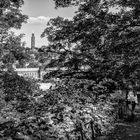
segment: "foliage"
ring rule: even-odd
[[[114,128],[114,121],[117,113],[114,106],[120,99],[124,99],[122,95],[115,92],[116,88],[126,88],[123,84],[127,84],[127,82],[130,78],[138,80],[139,70],[139,27],[139,8],[140,2],[131,0],[127,1],[119,0],[115,1],[99,0],[87,0],[83,3],[75,3],[80,1],[78,0],[68,0],[66,4],[62,1],[54,0],[57,7],[69,6],[74,1],[74,5],[79,4],[79,8],[75,16],[72,20],[65,19],[58,17],[49,21],[47,26],[42,35],[42,37],[47,36],[51,44],[42,51],[46,52],[46,56],[53,54],[50,63],[45,67],[55,67],[58,69],[50,73],[48,77],[59,77],[60,79],[54,88],[49,90],[45,93],[36,88],[35,81],[32,86],[31,81],[30,81],[9,73],[5,75],[4,82],[2,80],[2,91],[0,103],[1,107],[0,114],[1,118],[7,117],[0,126],[0,131],[2,136],[11,136],[14,140],[17,135],[25,139],[43,139],[47,138],[60,139],[93,139],[97,136],[109,133]],[[121,8],[116,13],[110,12],[110,8],[117,6]],[[10,95],[9,101],[5,100]],[[24,109],[25,113],[22,113]]]
[[[140,14],[139,9],[140,2],[138,0],[134,1],[133,0],[127,1],[119,0],[115,1],[99,0],[86,0],[80,4],[80,0],[66,0],[68,1],[63,0],[61,1],[55,0],[56,4],[56,7],[70,6],[74,1],[74,5],[78,2],[79,8],[72,20],[64,19],[59,17],[55,19],[51,19],[48,24],[43,34],[45,36],[49,39],[51,45],[47,48],[49,52],[56,53],[57,57],[53,58],[51,62],[47,67],[54,66],[59,68],[66,67],[68,71],[62,71],[62,75],[68,74],[72,75],[81,71],[82,66],[86,67],[87,73],[80,72],[89,78],[88,74],[89,72],[91,76],[90,78],[96,80],[107,78],[111,79],[115,81],[120,84],[121,88],[124,88],[125,82],[132,78],[135,82],[140,80],[137,77],[139,69],[139,18]],[[114,12],[110,9],[114,8]]]
[[[18,76],[17,73],[9,72],[1,72],[1,76],[0,78],[2,82],[2,86],[1,88],[3,92],[3,95],[2,100],[3,98],[5,102],[9,104],[9,103],[17,110],[15,111],[22,112],[27,112],[32,110],[34,103],[32,102],[36,99],[34,99],[34,95],[39,94],[39,88],[35,81],[28,79],[26,79],[23,77]]]
[[[56,8],[60,7],[58,8],[63,7],[76,6],[77,6],[82,3],[89,1],[87,0],[60,0],[62,1],[57,0],[53,0],[55,3]]]
[[[14,61],[18,59],[21,63],[21,59],[25,58],[25,56],[23,54],[23,49],[24,43],[21,42],[21,39],[23,35],[19,35],[19,36],[14,35],[14,33],[10,33],[9,30],[12,28],[20,29],[23,22],[24,23],[25,23],[28,17],[22,13],[21,9],[20,9],[24,2],[23,0],[5,0],[1,0],[0,3],[0,39],[0,51],[1,55],[0,57],[0,61],[5,61],[3,62],[7,64],[6,65],[9,65],[9,63],[13,63]],[[8,64],[7,63],[8,61]]]
[[[26,22],[27,18],[27,16],[23,14],[22,15],[21,9],[20,9],[23,4],[24,4],[23,0],[1,0],[0,3],[0,21],[1,19],[0,27],[0,31],[3,32],[8,29],[12,27],[13,28],[20,28],[23,22]]]
[[[21,34],[17,36],[12,32],[11,33],[7,33],[7,34],[4,39],[4,36],[3,39],[1,49],[1,60],[5,68],[8,68],[9,65],[11,64],[11,65],[15,63],[16,62],[17,62],[21,65],[23,65],[24,61],[28,61],[30,57],[28,53],[25,52],[25,48],[24,47],[25,43],[21,41],[23,37],[23,34]]]
[[[75,139],[78,137],[82,137],[90,139],[93,137],[100,136],[98,135],[106,134],[112,130],[113,126],[113,117],[111,115],[112,107],[106,104],[106,108],[104,105],[98,104],[95,105],[91,104],[80,105],[75,103],[73,106],[64,106],[60,104],[52,110],[55,111],[57,111],[56,112],[52,114],[52,118],[50,121],[51,124],[52,122],[54,126],[52,130],[55,131],[59,138],[60,137],[69,137]],[[111,114],[110,116],[106,113],[110,113]],[[106,109],[107,111],[104,110]]]
[[[33,63],[28,63],[30,64],[26,67],[31,68],[38,68],[39,67],[39,63],[37,62],[31,62]]]
[[[66,78],[71,79],[73,85],[66,81],[64,83],[62,82],[59,88],[50,95],[46,96],[51,99],[47,101],[49,105],[50,102],[52,106],[60,105],[56,110],[61,110],[60,112],[67,106],[72,108],[76,108],[76,112],[78,110],[77,106],[80,106],[82,111],[82,105],[85,107],[89,102],[94,105],[98,105],[102,100],[106,105],[108,97],[111,101],[119,103],[114,105],[121,105],[125,98],[124,94],[127,91],[125,91],[120,95],[115,92],[114,94],[111,94],[114,89],[126,90],[128,84],[130,80],[133,80],[135,86],[139,79],[139,57],[140,53],[139,48],[139,39],[140,35],[139,28],[140,22],[139,18],[140,14],[139,9],[140,3],[138,0],[134,1],[133,0],[127,1],[119,0],[115,1],[101,0],[86,0],[82,3],[78,0],[67,0],[69,1],[61,0],[63,1],[54,0],[56,4],[56,7],[66,7],[72,5],[72,4],[77,5],[78,3],[79,8],[74,17],[70,20],[59,17],[52,19],[48,22],[47,26],[42,35],[42,37],[47,37],[50,42],[49,46],[46,49],[46,53],[56,54],[56,56],[51,59],[50,63],[45,66],[48,67],[55,67],[58,69],[46,75],[46,78],[51,77],[59,77],[62,81]],[[65,118],[64,113],[62,114],[60,113],[60,118],[56,122],[61,122],[63,126],[69,126],[62,123]],[[88,81],[87,87],[90,87],[91,90],[87,90],[88,88],[81,87],[81,80],[86,86],[85,81]],[[81,126],[81,133],[79,132],[82,140],[84,136],[85,138],[86,133],[82,133],[84,129]],[[67,135],[67,131],[62,131],[62,133]],[[75,107],[70,107],[73,105],[78,105]],[[100,92],[100,86],[103,92]],[[112,88],[112,84],[114,84],[113,90]],[[68,127],[64,129],[69,130]],[[91,137],[90,133],[87,135]],[[109,79],[112,82],[108,82]],[[98,112],[99,115],[102,112]],[[91,83],[91,88],[89,83]],[[58,94],[58,92],[63,94]],[[58,123],[58,128],[60,125]],[[114,12],[111,10],[114,9]],[[55,93],[54,96],[52,94]],[[88,132],[90,132],[91,128]],[[95,130],[95,132],[99,132]]]
[[[55,85],[57,86],[46,93],[40,100],[40,103],[37,110],[36,111],[37,114],[41,114],[39,110],[42,110],[42,117],[44,117],[47,121],[51,129],[51,134],[56,137],[69,139],[70,138],[76,139],[78,137],[84,137],[84,139],[88,138],[89,139],[93,137],[111,132],[114,126],[115,115],[115,111],[113,105],[110,101],[110,94],[103,96],[106,88],[101,85],[95,83],[95,82],[88,80],[78,80],[74,78],[72,79],[65,79],[60,82],[60,81]],[[48,135],[50,135],[49,131],[48,133],[47,131]]]
[[[1,108],[1,114],[2,118],[7,115],[7,119],[1,123],[0,127],[0,131],[2,136],[8,136],[14,139],[17,137],[21,137],[33,139],[46,139],[44,138],[61,139],[63,138],[68,139],[78,139],[76,138],[90,139],[102,134],[106,134],[112,131],[114,124],[115,115],[114,108],[108,97],[100,99],[95,99],[95,93],[88,90],[88,84],[90,87],[90,84],[96,87],[96,84],[90,81],[85,81],[74,79],[69,80],[65,79],[64,81],[58,82],[56,86],[52,89],[45,93],[41,93],[42,97],[38,100],[32,100],[34,105],[33,109],[31,108],[25,113],[20,112],[10,104],[13,102],[10,102]],[[84,90],[82,95],[81,90]],[[83,88],[79,87],[83,85]],[[98,100],[98,103],[95,101]],[[12,115],[10,116],[10,112]]]

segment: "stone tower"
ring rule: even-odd
[[[35,37],[34,33],[32,33],[31,40],[31,49],[35,49]]]

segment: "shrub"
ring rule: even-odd
[[[108,94],[106,94],[106,88],[102,86],[97,84],[93,81],[88,80],[66,79],[64,79],[56,85],[56,87],[48,92],[42,99],[41,104],[42,102],[42,106],[39,107],[41,110],[43,106],[47,111],[42,114],[42,117],[47,120],[47,123],[50,127],[51,132],[50,133],[55,137],[61,138],[65,138],[69,139],[70,138],[77,139],[77,137],[81,137],[85,138],[90,139],[99,135],[107,134],[113,130],[115,117],[116,117],[115,110]],[[104,92],[105,98],[99,97],[102,95],[97,93],[102,93],[100,88],[97,87],[102,87],[102,92],[104,88]]]
[[[10,100],[9,102],[0,102],[4,105],[1,109],[0,116],[3,120],[0,125],[0,131],[1,137],[6,137],[4,136],[11,137],[13,140],[17,137],[33,140],[37,139],[44,139],[48,138],[55,139],[66,139],[70,140],[71,139],[75,140],[79,138],[83,139],[92,139],[97,136],[101,135],[106,134],[112,131],[114,127],[115,114],[113,105],[111,102],[109,94],[106,94],[106,88],[101,85],[97,84],[93,81],[88,80],[64,79],[65,80],[58,81],[53,89],[48,90],[45,94],[40,91],[36,89],[37,94],[44,94],[40,100],[40,102],[36,102],[36,100],[29,100],[28,103],[32,104],[32,107],[29,107],[24,104],[25,110],[26,108],[26,113],[21,113],[18,109],[14,107],[14,100]],[[105,97],[103,98],[100,96],[103,95],[103,90]],[[20,100],[16,100],[16,103],[20,103]],[[35,94],[30,94],[31,98]],[[13,93],[15,97],[18,95]],[[101,86],[103,88],[97,88]]]

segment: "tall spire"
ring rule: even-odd
[[[34,33],[32,33],[31,40],[31,49],[35,49],[35,37]]]

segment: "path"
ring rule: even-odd
[[[109,138],[103,139],[106,140],[140,140],[140,121],[135,121],[137,122],[122,123],[118,123],[116,126],[115,133],[108,137]]]
[[[140,140],[140,109],[139,109],[136,114],[136,118],[134,122],[133,122],[117,123],[116,126],[114,133],[109,136],[106,137],[104,136],[96,139],[99,140]]]

